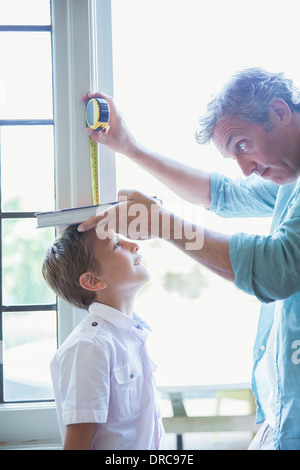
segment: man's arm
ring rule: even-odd
[[[64,443],[64,450],[89,450],[91,445],[92,440],[95,431],[96,423],[79,423],[66,426],[66,431]]]
[[[230,237],[229,235],[216,232],[195,225],[171,213],[170,218],[170,236],[167,240],[172,244],[201,264],[225,279],[234,282],[235,278],[229,254],[229,247]]]
[[[85,231],[95,227],[99,237],[102,237],[107,231],[108,226],[115,231],[129,238],[138,239],[161,238],[168,241],[206,267],[226,279],[231,281],[235,278],[230,259],[229,252],[229,246],[230,236],[205,229],[179,217],[165,209],[156,203],[154,199],[150,198],[139,192],[131,190],[124,190],[119,192],[119,199],[124,200],[121,203],[113,206],[103,214],[89,218],[78,227],[78,231]],[[138,218],[139,224],[134,222]],[[138,231],[134,229],[138,227]]]
[[[211,204],[210,185],[210,175],[209,173],[182,163],[171,159],[146,148],[138,143],[127,156],[149,173],[151,174],[181,197],[189,202],[197,204],[203,204],[205,208],[209,209]]]
[[[96,97],[102,97],[108,101],[110,108],[110,118],[109,125],[101,132],[97,132],[87,128],[86,130],[94,141],[105,145],[115,151],[125,155],[145,170],[150,173],[180,196],[193,203],[202,204],[208,209],[211,203],[210,190],[210,174],[204,171],[196,169],[182,163],[173,160],[150,150],[138,143],[127,126],[123,117],[116,107],[113,98],[102,93],[90,93],[81,98],[83,101]]]

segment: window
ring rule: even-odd
[[[271,70],[283,71],[289,76],[299,79],[297,60],[297,16],[291,13],[299,8],[296,1],[276,2],[254,0],[246,7],[245,3],[236,0],[201,2],[197,1],[161,0],[112,0],[114,87],[115,99],[137,139],[156,151],[196,167],[237,177],[242,176],[236,164],[221,157],[213,146],[198,146],[194,137],[198,119],[210,98],[235,71],[247,65],[261,66]],[[245,294],[210,272],[164,241],[140,242],[140,247],[153,277],[147,288],[140,292],[136,306],[139,313],[151,324],[153,331],[152,357],[159,365],[157,372],[157,385],[194,385],[251,382],[252,352],[260,304],[256,299]],[[190,206],[124,156],[117,156],[117,188],[137,188],[145,193],[161,198],[165,206],[183,214],[190,213]],[[225,220],[202,210],[205,226],[229,233],[239,231],[267,233],[270,220]],[[285,34],[274,35],[273,24],[281,24]]]
[[[58,448],[61,444],[52,389],[49,393],[49,361],[56,348],[56,344],[60,345],[86,313],[55,298],[43,282],[40,270],[44,250],[52,242],[55,235],[54,230],[37,230],[33,212],[92,204],[92,199],[88,137],[85,131],[85,105],[80,98],[86,91],[101,88],[112,94],[110,2],[106,0],[17,0],[9,1],[0,0],[0,26],[1,66],[6,63],[6,69],[0,76],[1,183],[2,263],[2,296],[1,327],[4,362],[1,366],[0,440],[6,447],[24,448],[23,441],[34,441],[34,446],[41,448]],[[105,149],[101,149],[100,175],[101,179],[100,191],[101,201],[116,198],[115,189],[114,157]],[[8,378],[13,369],[7,367],[17,359],[22,364],[18,369],[18,378],[23,390],[11,387]],[[25,274],[24,283],[18,283],[18,289],[13,289],[13,282],[20,268]],[[24,384],[29,377],[31,387],[24,389]],[[39,382],[45,380],[47,384],[41,390]],[[28,288],[31,279],[35,289]],[[32,367],[32,355],[35,362]]]
[[[54,208],[54,165],[51,30],[50,0],[30,1],[13,0],[9,2],[0,0],[0,39],[1,61],[0,96],[1,205],[0,210],[1,234],[1,329],[3,345],[3,362],[1,366],[0,389],[0,403],[53,399],[48,363],[56,348],[56,298],[46,285],[41,275],[41,265],[45,248],[53,240],[54,230],[37,231],[34,212]]]

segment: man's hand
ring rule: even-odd
[[[99,238],[106,238],[111,231],[119,233],[131,239],[138,240],[143,240],[153,238],[157,238],[161,235],[162,219],[163,215],[167,213],[158,202],[157,198],[151,198],[138,191],[132,190],[121,190],[118,194],[119,204],[114,205],[106,211],[88,219],[79,225],[78,230],[84,231],[95,228]]]
[[[98,92],[94,93],[88,93],[82,97],[82,101],[86,101],[93,98],[103,98],[108,102],[110,109],[110,119],[108,125],[101,131],[94,131],[87,127],[86,131],[95,142],[103,144],[112,149],[113,151],[129,155],[136,146],[135,138],[129,129],[122,115],[118,110],[116,106],[113,98],[105,94]]]

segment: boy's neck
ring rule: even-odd
[[[117,295],[108,295],[102,291],[101,294],[98,291],[95,300],[100,303],[107,305],[123,313],[131,318],[133,317],[133,309],[134,305],[135,295],[129,295],[125,296]]]

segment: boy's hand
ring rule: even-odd
[[[114,205],[105,212],[90,218],[79,225],[78,230],[85,231],[96,227],[97,234],[99,238],[103,238],[107,237],[111,230],[121,234],[131,239],[140,240],[161,237],[162,215],[167,213],[158,202],[155,198],[151,198],[138,191],[130,190],[120,190],[118,196],[119,204]]]
[[[82,102],[92,98],[103,98],[108,102],[110,109],[110,119],[108,124],[103,131],[94,131],[87,127],[86,131],[95,142],[106,145],[114,151],[128,155],[132,152],[136,145],[135,139],[128,127],[122,115],[117,108],[113,98],[103,93],[98,92],[94,93],[89,92],[82,97]]]

